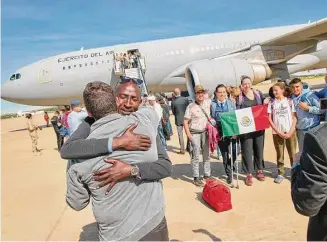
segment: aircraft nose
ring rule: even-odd
[[[16,98],[17,93],[15,92],[15,88],[10,81],[8,81],[4,83],[1,87],[1,99],[8,101],[11,101]]]

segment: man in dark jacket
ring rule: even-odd
[[[300,157],[300,163],[294,163],[292,170],[292,198],[296,211],[302,215],[310,217],[308,226],[307,239],[309,241],[327,241],[327,163],[327,122],[307,132],[304,139],[303,151]]]
[[[175,125],[177,126],[178,138],[179,136],[180,152],[181,154],[185,154],[185,149],[183,133],[183,125],[185,112],[187,107],[189,103],[188,98],[184,97],[181,96],[181,92],[179,88],[177,88],[174,90],[174,94],[176,98],[173,100],[171,106],[172,112],[175,117]]]

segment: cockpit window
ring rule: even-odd
[[[21,74],[17,73],[16,76],[16,80],[21,78]]]
[[[13,74],[10,78],[11,82],[12,81],[16,79],[15,77],[15,74]]]

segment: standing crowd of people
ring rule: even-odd
[[[106,83],[100,82],[92,82],[87,85],[83,93],[84,102],[87,112],[82,109],[79,100],[72,101],[71,106],[65,106],[61,113],[57,110],[51,120],[57,138],[58,148],[63,159],[70,160],[67,169],[67,186],[66,201],[73,210],[80,210],[86,207],[91,199],[95,218],[98,224],[99,240],[169,241],[161,179],[172,174],[172,165],[167,153],[167,142],[173,134],[168,101],[164,94],[142,96],[137,82],[133,78],[120,82],[116,90]],[[180,155],[188,151],[190,155],[194,185],[203,186],[206,179],[214,179],[211,175],[210,153],[219,146],[228,183],[232,183],[232,175],[239,145],[242,158],[242,167],[246,176],[245,184],[249,186],[253,185],[253,174],[260,181],[265,181],[263,155],[265,134],[264,130],[228,137],[224,136],[221,121],[221,114],[260,105],[268,105],[269,121],[273,131],[272,137],[276,153],[278,175],[274,181],[279,184],[283,181],[285,175],[284,160],[284,150],[286,146],[292,164],[292,198],[299,213],[315,216],[312,220],[311,235],[317,236],[312,238],[327,238],[320,223],[327,224],[320,219],[326,220],[327,183],[326,156],[326,125],[318,125],[326,116],[320,108],[319,98],[327,98],[327,88],[315,93],[297,77],[292,80],[289,89],[284,82],[277,82],[272,87],[269,99],[259,91],[252,87],[252,79],[247,76],[241,76],[239,87],[227,87],[221,83],[216,86],[213,99],[209,98],[208,91],[201,85],[194,86],[195,100],[191,102],[187,97],[182,97],[179,88],[174,89],[174,98],[171,104],[171,110],[174,116],[180,147]],[[313,140],[317,141],[316,136],[321,140],[318,147],[311,147],[319,153],[310,157],[307,143]],[[30,135],[33,141],[37,128],[27,118]],[[212,139],[212,126],[218,131],[217,145]],[[200,158],[202,154],[204,169],[203,179],[200,173]],[[295,156],[296,152],[300,158],[300,166]],[[310,210],[310,200],[316,207]],[[319,134],[316,128],[325,127]],[[188,141],[184,142],[183,129]],[[308,166],[306,159],[314,161]],[[306,175],[314,172],[311,178]],[[33,152],[38,149],[33,145]],[[319,176],[324,176],[322,181]]]
[[[242,158],[242,166],[243,170],[246,175],[245,184],[249,186],[253,185],[253,174],[260,181],[265,181],[265,176],[263,171],[264,165],[264,159],[263,154],[264,148],[265,130],[257,131],[236,136],[230,137],[225,137],[222,130],[220,115],[222,113],[252,107],[259,105],[268,105],[269,122],[273,130],[273,138],[277,161],[278,175],[274,181],[279,184],[283,181],[285,175],[284,162],[284,150],[286,146],[292,165],[294,156],[297,151],[297,142],[299,146],[300,153],[303,148],[304,135],[309,131],[316,127],[320,124],[322,111],[320,109],[320,102],[318,96],[310,90],[308,85],[303,85],[302,81],[298,78],[294,78],[290,83],[291,93],[284,82],[278,82],[272,86],[272,90],[271,97],[265,97],[262,92],[253,88],[251,78],[243,75],[240,80],[241,84],[239,88],[235,87],[227,87],[222,84],[217,85],[213,99],[205,98],[206,92],[202,85],[195,86],[195,101],[188,105],[185,111],[183,125],[187,136],[190,149],[191,160],[194,182],[195,186],[203,186],[203,182],[199,172],[199,156],[202,155],[204,164],[204,179],[210,179],[210,167],[209,150],[210,138],[207,131],[208,123],[213,119],[219,134],[218,146],[221,152],[228,183],[232,183],[231,171],[234,167],[235,160],[237,155],[235,151],[238,143],[240,143]],[[323,90],[317,95],[322,95]]]

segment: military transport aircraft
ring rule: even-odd
[[[44,106],[69,104],[72,99],[78,99],[82,101],[82,92],[88,82],[95,81],[102,81],[115,86],[121,76],[127,76],[144,80],[146,91],[157,92],[171,92],[176,86],[188,92],[190,96],[194,95],[193,87],[200,83],[212,92],[218,83],[223,83],[229,85],[239,85],[241,75],[249,75],[256,84],[275,77],[285,79],[296,72],[327,67],[327,18],[306,24],[267,28],[193,36],[143,42],[81,50],[62,54],[44,59],[18,69],[2,87],[1,99],[22,104]]]

